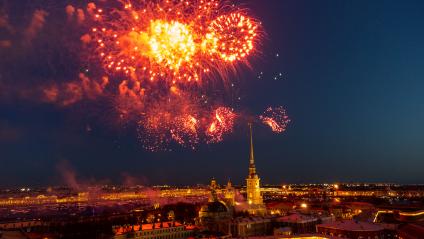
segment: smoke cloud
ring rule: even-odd
[[[0,40],[0,48],[9,48],[13,45],[12,44],[11,40]]]
[[[96,7],[95,3],[91,2],[87,4],[87,12],[92,15],[93,15],[96,8]]]
[[[30,43],[37,35],[39,32],[43,27],[45,23],[45,20],[48,15],[48,13],[46,11],[42,10],[35,10],[35,12],[33,14],[32,19],[30,23],[24,32],[24,39],[26,43]]]
[[[71,166],[68,161],[62,161],[57,165],[57,169],[59,173],[60,173],[65,184],[70,188],[76,191],[82,190],[81,189],[80,185],[77,180],[75,171],[74,170]]]
[[[77,16],[77,20],[79,24],[80,22],[80,24],[84,22],[85,18],[85,14],[83,10],[84,9],[77,9],[77,14],[76,14]]]
[[[45,102],[52,103],[56,103],[63,106],[66,106],[74,104],[86,98],[92,100],[101,95],[108,84],[110,80],[105,76],[101,78],[99,82],[90,80],[85,74],[81,73],[79,75],[79,80],[66,83],[59,85],[53,85],[46,87],[42,90],[43,92],[43,98]]]
[[[68,20],[72,19],[73,16],[75,12],[75,8],[71,5],[67,5],[65,8],[65,11],[68,17]]]

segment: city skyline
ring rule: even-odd
[[[260,20],[265,33],[258,54],[249,57],[250,67],[242,67],[230,78],[236,82],[239,90],[229,97],[229,105],[249,115],[260,115],[266,107],[283,105],[291,121],[283,134],[274,134],[266,127],[258,123],[254,123],[255,165],[261,177],[261,184],[372,182],[388,182],[406,184],[423,184],[424,151],[421,146],[424,141],[424,97],[421,91],[423,87],[424,23],[424,3],[420,1],[397,2],[389,1],[384,4],[365,1],[348,2],[332,1],[283,1],[275,0],[265,4],[255,1],[243,1],[242,5],[247,7],[255,18]],[[226,136],[223,142],[197,145],[194,149],[171,145],[170,151],[150,152],[143,148],[136,129],[131,125],[118,125],[109,118],[111,109],[103,105],[94,107],[86,102],[67,108],[46,103],[30,97],[30,89],[39,87],[45,83],[58,83],[79,77],[75,72],[88,69],[72,56],[72,50],[60,52],[62,39],[60,28],[68,23],[65,7],[71,2],[61,0],[45,7],[42,1],[20,3],[5,1],[0,7],[0,22],[0,55],[5,56],[0,59],[0,165],[0,188],[26,186],[52,186],[66,184],[69,177],[86,184],[124,184],[131,181],[136,184],[154,185],[159,184],[184,185],[207,184],[213,176],[223,185],[229,178],[235,184],[244,185],[249,161],[249,139],[247,123],[238,124],[231,135]],[[20,31],[24,31],[36,11],[45,10],[42,24],[29,42],[22,42]],[[10,39],[10,46],[2,43]]]

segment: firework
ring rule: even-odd
[[[215,96],[208,97],[208,91],[226,91],[222,88],[210,89],[211,85],[223,87],[227,82],[226,72],[235,67],[238,62],[246,63],[248,56],[255,52],[255,46],[259,40],[259,23],[247,14],[247,12],[225,2],[216,0],[202,1],[162,0],[148,1],[141,0],[132,2],[119,2],[94,10],[90,32],[83,39],[91,39],[89,44],[97,56],[104,70],[115,83],[118,95],[114,99],[121,121],[135,121],[139,126],[139,134],[144,146],[152,150],[159,149],[161,145],[173,142],[192,148],[199,142],[213,143],[221,141],[225,135],[232,131],[236,117],[233,109],[216,103],[223,101]],[[221,84],[210,84],[213,79],[219,79]],[[205,94],[209,101],[204,101]]]
[[[201,142],[208,143],[216,143],[222,141],[227,134],[232,133],[237,115],[232,108],[221,106],[210,110],[201,108],[197,103],[192,102],[193,98],[187,98],[180,96],[170,101],[161,101],[150,107],[141,118],[139,126],[140,137],[144,147],[152,151],[162,150],[167,145],[174,142],[185,147],[194,149],[197,144]]]
[[[91,30],[90,36],[94,41],[96,51],[106,70],[113,73],[120,72],[139,81],[169,81],[173,84],[189,82],[200,82],[204,75],[216,72],[223,73],[227,67],[232,67],[235,62],[243,60],[254,51],[254,47],[258,40],[258,23],[241,10],[217,0],[204,1],[200,0],[189,1],[173,0],[140,1],[130,3],[123,3],[118,7],[111,9],[97,9],[97,14],[94,15],[95,25]]]
[[[238,13],[232,13],[227,15],[221,15],[211,23],[210,32],[211,38],[215,44],[208,50],[212,53],[218,53],[221,59],[227,62],[239,61],[246,57],[253,49],[254,40],[257,35],[256,31],[257,27],[256,23],[250,18]]]
[[[205,133],[208,138],[209,138],[208,142],[218,142],[222,140],[224,136],[225,135],[231,133],[237,116],[234,112],[233,109],[225,107],[218,107],[213,113],[212,120],[207,129]]]
[[[199,117],[201,110],[196,102],[193,102],[193,98],[183,94],[179,95],[174,95],[169,98],[156,99],[154,102],[150,102],[148,107],[140,114],[139,127],[140,138],[143,142],[143,146],[151,150],[156,151],[161,149],[172,141],[184,146],[192,148],[199,142],[199,130],[202,126]]]
[[[117,2],[109,2],[102,8],[90,7],[91,22],[89,22],[89,32],[80,38],[90,51],[88,55],[94,55],[100,66],[102,74],[108,75],[108,82],[101,85],[101,92],[106,91],[112,98],[121,122],[136,122],[139,137],[144,147],[150,150],[161,150],[169,144],[174,143],[193,149],[199,142],[214,143],[222,141],[224,137],[232,132],[237,120],[250,117],[243,117],[233,109],[225,105],[226,86],[231,82],[226,74],[236,68],[238,64],[248,64],[248,57],[255,53],[260,40],[261,31],[259,22],[250,16],[247,11],[225,1],[215,0],[139,0],[131,2],[118,0]],[[280,115],[285,111],[279,108],[273,109],[269,108],[260,118],[262,122],[270,126],[274,132],[283,132],[289,120]],[[217,96],[216,92],[222,92],[222,97]]]
[[[269,107],[267,108],[263,115],[258,116],[262,122],[263,123],[271,128],[272,131],[277,133],[281,133],[285,131],[288,123],[290,122],[290,120],[286,113],[285,109],[280,106],[275,108]]]

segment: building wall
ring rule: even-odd
[[[134,231],[118,235],[116,235],[112,238],[117,239],[133,238],[136,239],[184,239],[188,237],[193,236],[194,232],[193,230],[185,230],[185,226],[181,226],[179,227],[161,228],[151,229],[153,230]]]
[[[312,233],[316,231],[316,226],[318,223],[318,221],[313,221],[315,222],[304,222],[306,223],[298,222],[279,222],[276,224],[280,227],[290,227],[294,233]]]
[[[0,229],[20,229],[33,227],[42,226],[44,226],[48,224],[41,221],[22,221],[20,222],[14,222],[0,223]]]
[[[248,178],[246,179],[247,185],[247,190],[246,188],[247,196],[247,200],[249,204],[258,205],[263,204],[263,202],[260,190],[260,179],[257,177],[253,178]]]
[[[230,225],[231,235],[234,237],[241,237],[258,236],[271,235],[273,229],[272,224],[270,220],[264,219],[266,220],[261,221],[237,222],[232,222]]]

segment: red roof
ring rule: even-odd
[[[294,204],[295,203],[289,202],[270,202],[272,203],[268,203],[267,202],[266,207],[271,209],[274,208],[289,208],[289,209],[293,208]]]
[[[317,225],[317,227],[327,228],[331,228],[346,231],[383,231],[384,229],[383,225],[372,223],[359,221],[351,220],[341,220],[343,221],[338,221],[327,223]]]
[[[281,222],[294,223],[305,223],[317,221],[317,218],[315,218],[297,213],[296,213],[277,218],[277,221]]]
[[[162,223],[156,223],[142,224],[141,227],[142,231],[146,230],[150,230],[164,228],[168,228],[172,227],[172,222],[164,222]],[[114,227],[115,233],[117,235],[123,234],[129,232],[133,230],[136,231],[140,231],[140,225],[129,225],[127,226],[122,226]],[[175,222],[174,223],[174,227],[184,226],[181,223]],[[184,229],[188,230],[192,230],[195,228],[191,226],[188,226]],[[154,228],[153,226],[154,224]]]

